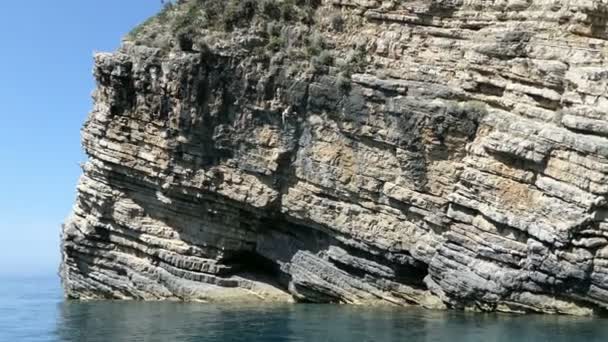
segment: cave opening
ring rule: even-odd
[[[223,262],[233,267],[233,274],[237,274],[241,276],[245,276],[249,275],[258,280],[274,283],[286,289],[288,281],[277,263],[270,259],[265,257],[254,251],[245,251],[239,251],[227,258]]]

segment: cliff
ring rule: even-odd
[[[396,1],[356,0],[292,0],[240,1],[192,0],[170,6],[131,33],[117,52],[96,54],[94,107],[83,128],[82,139],[87,155],[74,209],[63,228],[61,273],[66,296],[73,299],[213,300],[249,300],[391,304],[490,311],[595,314],[608,308],[608,72],[606,67],[608,4],[593,0],[460,0]]]

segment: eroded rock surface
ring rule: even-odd
[[[608,134],[607,4],[599,0],[511,0],[357,1],[324,1],[315,8],[315,23],[284,25],[283,34],[319,32],[334,61],[317,69],[296,70],[288,57],[258,58],[254,52],[257,30],[239,27],[203,48],[173,47],[171,51],[127,42],[116,52],[95,55],[95,105],[83,129],[83,143],[90,160],[84,166],[74,210],[64,226],[62,276],[67,296],[74,299],[291,300],[317,302],[417,304],[435,308],[460,308],[496,311],[594,314],[608,307]],[[364,51],[364,68],[345,75],[338,66],[354,51]]]

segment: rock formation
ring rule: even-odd
[[[68,299],[276,300],[311,302],[418,304],[428,307],[491,311],[596,314],[608,307],[608,92],[608,4],[602,0],[324,0],[224,1],[182,0],[135,30],[117,52],[96,54],[94,107],[83,129],[83,144],[89,159],[83,167],[76,204],[63,229],[61,276]]]

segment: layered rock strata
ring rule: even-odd
[[[419,304],[426,307],[592,315],[608,308],[608,132],[607,5],[601,0],[489,0],[379,1],[333,0],[314,6],[315,23],[282,26],[284,35],[319,33],[334,62],[312,70],[293,69],[289,58],[276,53],[269,62],[254,56],[258,33],[250,28],[237,28],[200,48],[176,43],[172,50],[126,41],[118,52],[96,54],[94,107],[83,129],[83,144],[89,159],[83,167],[76,204],[63,229],[61,274],[67,297],[77,299],[277,300],[311,302]],[[347,75],[338,66],[354,51],[363,51],[363,67]]]

